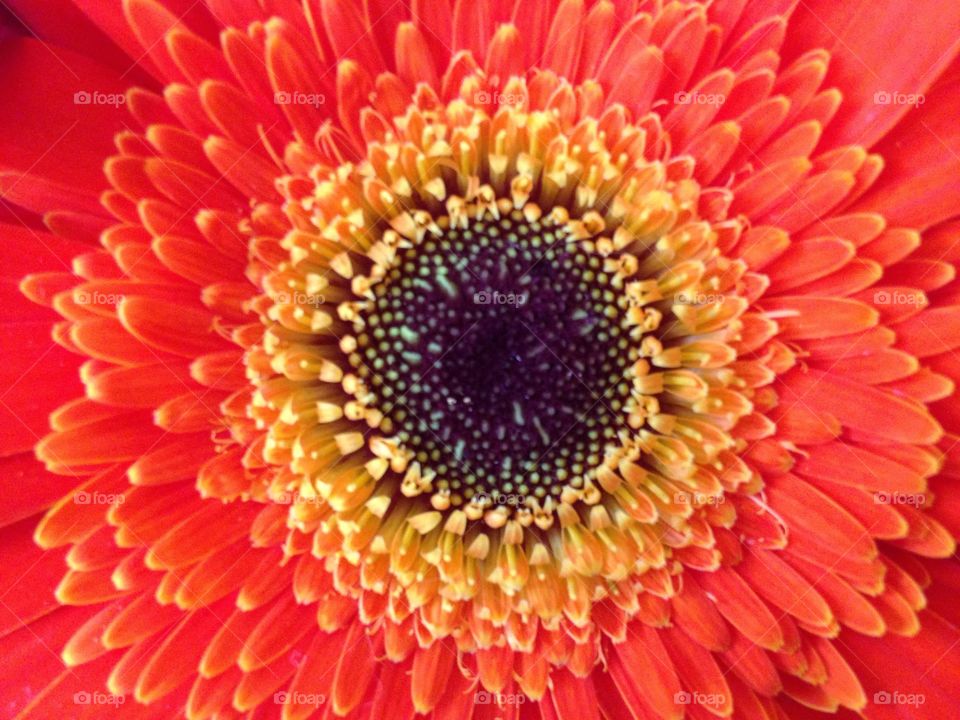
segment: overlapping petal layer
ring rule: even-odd
[[[48,44],[23,39],[2,45],[0,193],[4,201],[2,428],[2,652],[32,670],[2,683],[3,705],[24,717],[412,717],[801,718],[836,712],[874,717],[948,717],[956,694],[955,538],[960,530],[956,493],[957,263],[956,6],[887,4],[883,11],[824,3],[424,2],[188,3],[126,0],[120,13],[91,2],[54,3],[23,18]],[[462,223],[502,217],[560,227],[609,272],[634,343],[623,438],[553,505],[486,506],[445,487],[391,430],[352,363],[378,283],[387,283],[397,256]],[[878,52],[879,22],[894,16],[928,38],[920,56]],[[96,29],[90,60],[63,17]],[[919,108],[878,100],[875,93],[925,98]]]

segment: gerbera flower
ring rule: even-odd
[[[956,403],[960,178],[960,4],[887,0],[871,7],[823,1],[497,0],[124,1],[15,2],[0,50],[5,75],[0,86],[3,309],[0,633],[2,717],[269,718],[677,718],[952,717],[959,696],[955,536],[960,532]]]

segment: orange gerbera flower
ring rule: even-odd
[[[0,377],[0,651],[8,666],[0,687],[0,716],[23,718],[495,718],[612,720],[954,717],[960,693],[956,537],[960,531],[960,415],[953,399],[960,343],[960,130],[960,6],[953,0],[882,0],[868,8],[823,0],[303,0],[50,0],[14,3],[0,43],[0,184],[4,291]]]

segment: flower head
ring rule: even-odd
[[[19,594],[9,609],[10,641],[39,655],[54,648],[68,668],[40,669],[12,704],[28,718],[89,704],[103,718],[120,705],[164,717],[486,717],[490,711],[547,718],[811,717],[843,710],[880,718],[889,704],[940,711],[930,689],[956,668],[954,614],[938,589],[955,587],[953,351],[960,343],[954,281],[956,135],[945,124],[956,95],[956,7],[909,20],[933,39],[907,72],[864,40],[842,41],[854,21],[827,3],[582,2],[311,2],[270,6],[213,2],[181,12],[174,1],[124,0],[122,19],[82,2],[63,11],[94,33],[96,67],[64,49],[74,35],[27,14],[49,37],[58,91],[90,135],[47,139],[84,149],[87,171],[55,171],[14,141],[0,184],[17,258],[10,276],[38,309],[20,300],[10,326],[12,415],[35,409],[1,448],[32,480],[6,514],[15,568],[43,567],[38,607]],[[50,65],[33,41],[14,41],[15,52]],[[854,62],[866,65],[876,80],[854,88]],[[30,119],[50,136],[62,117]],[[880,658],[902,652],[905,666],[891,669]]]

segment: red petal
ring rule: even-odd
[[[225,600],[214,605],[201,607],[189,614],[163,642],[154,653],[138,678],[135,694],[137,701],[148,703],[166,695],[184,681],[197,673],[197,658],[226,620],[230,604]]]
[[[567,670],[563,668],[558,668],[550,675],[553,686],[551,696],[558,720],[600,720],[600,716],[596,696],[592,682],[574,676]]]
[[[5,69],[0,85],[0,125],[3,129],[0,151],[6,169],[15,169],[84,190],[84,194],[94,195],[107,184],[102,173],[103,159],[113,154],[113,135],[121,130],[128,116],[121,102],[128,83],[120,80],[116,73],[103,68],[87,58],[65,49],[51,49],[34,40],[15,40],[4,43],[0,51],[0,64]],[[114,98],[115,102],[82,102],[86,98],[93,99],[95,93]],[[88,93],[75,102],[76,93]]]
[[[904,351],[921,358],[948,352],[960,345],[960,306],[950,306],[931,309],[915,315],[894,327],[898,337],[897,346]]]
[[[828,413],[839,419],[845,426],[881,438],[905,443],[934,444],[942,434],[940,427],[923,406],[893,395],[877,388],[850,381],[836,375],[811,369],[807,372],[793,371],[784,377],[785,390],[781,401],[788,405],[797,402],[815,411]],[[878,422],[877,418],[884,418],[884,422]]]
[[[807,457],[801,460],[795,467],[796,473],[819,479],[856,487],[872,492],[880,490],[891,492],[922,492],[926,486],[924,477],[904,466],[854,445],[843,443],[833,443],[807,449]]]
[[[50,325],[46,323],[25,323],[20,325],[0,325],[0,347],[7,349],[17,348],[16,352],[6,352],[0,368],[0,386],[3,390],[0,406],[0,457],[28,451],[48,430],[48,415],[66,399],[82,394],[77,376],[79,359],[53,343],[50,337]]]
[[[906,108],[911,112],[889,137],[876,147],[885,159],[886,169],[878,182],[857,204],[858,209],[878,211],[885,215],[891,224],[924,229],[954,216],[960,200],[960,129],[955,121],[960,107],[960,80],[954,75],[951,80],[928,94],[923,105],[916,109]],[[947,14],[960,12],[953,3]],[[904,67],[922,69],[912,62]],[[939,26],[944,20],[937,17],[934,21]]]
[[[377,662],[374,658],[372,644],[367,636],[365,627],[359,623],[353,623],[344,641],[333,682],[332,699],[333,707],[338,715],[346,715],[363,700],[374,674]]]
[[[781,329],[780,337],[798,340],[827,338],[860,332],[877,324],[878,318],[877,312],[865,303],[848,299],[802,296],[786,296],[776,298],[762,299],[759,304],[776,320]]]
[[[629,627],[627,638],[624,642],[614,646],[608,658],[609,671],[620,692],[628,699],[635,695],[656,710],[661,718],[677,720],[683,717],[683,708],[675,703],[675,697],[681,690],[680,682],[672,663],[665,651],[656,630],[635,622]]]
[[[772,651],[778,651],[783,648],[784,640],[782,629],[770,609],[753,591],[740,575],[730,568],[722,568],[714,572],[698,573],[698,581],[713,598],[720,611],[729,622],[753,642]]]
[[[418,712],[426,715],[436,706],[446,688],[450,674],[455,668],[457,657],[455,649],[448,642],[437,640],[428,648],[419,650],[414,658],[411,674],[411,692],[414,705]]]
[[[784,55],[789,57],[815,47],[828,49],[831,55],[830,68],[825,84],[839,87],[845,99],[836,118],[827,129],[826,138],[832,146],[854,143],[869,147],[894,128],[901,118],[913,110],[906,104],[883,103],[883,96],[877,99],[876,93],[925,93],[936,78],[950,63],[958,48],[954,34],[943,30],[960,24],[960,7],[951,0],[932,0],[920,6],[907,0],[879,0],[875,2],[836,3],[829,0],[813,0],[799,4],[791,18]],[[905,36],[928,38],[921,46],[905,43],[889,42],[892,27]]]

